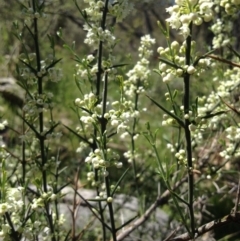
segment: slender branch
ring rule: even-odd
[[[237,197],[236,198],[234,210],[234,214],[236,214],[238,209],[239,202],[240,198],[240,176],[239,178],[237,192]]]
[[[43,78],[41,74],[41,68],[42,68],[41,64],[40,45],[39,40],[38,19],[35,17],[33,20],[33,26],[34,30],[33,35],[35,47],[36,56],[37,68],[37,75],[36,75],[38,82],[37,80],[38,86],[38,94],[40,97],[43,93]],[[38,137],[40,144],[40,150],[42,170],[42,179],[44,192],[48,193],[48,189],[47,184],[48,186],[47,172],[44,168],[45,165],[47,161],[45,149],[45,141],[43,136],[41,136],[41,133],[43,133],[44,127],[44,120],[43,111],[40,111],[39,116],[39,130],[40,136]],[[52,241],[56,241],[55,230],[53,219],[50,208],[49,204],[45,201],[44,206],[48,222],[51,232],[52,236],[51,239]],[[32,5],[34,13],[38,11],[38,1],[34,0],[32,0]]]
[[[240,68],[240,65],[231,61],[228,60],[215,55],[207,55],[207,57],[209,57],[215,60],[228,64],[232,66]]]
[[[134,137],[136,133],[137,121],[137,119],[138,118],[134,117],[132,128],[131,137],[131,153],[133,158],[132,162],[133,168],[133,172],[135,181],[135,185],[138,199],[140,196],[139,187],[138,182],[137,171],[135,154],[135,139]],[[138,105],[139,95],[136,90],[135,92],[134,109],[136,111],[138,111]],[[139,88],[140,82],[138,79],[137,89]]]
[[[103,41],[99,41],[98,50],[97,65],[98,71],[97,71],[96,90],[96,94],[98,102],[99,104],[100,100],[101,84],[101,80],[103,72],[102,68],[103,48]],[[103,240],[105,241],[106,239],[106,229],[104,223],[104,217],[103,212],[104,210],[102,206],[101,202],[99,202],[99,211],[101,218],[102,224]],[[101,27],[103,31],[104,29],[105,31],[106,20],[108,5],[108,0],[106,0],[102,15]],[[97,169],[94,170],[95,176],[94,178],[96,183],[97,183],[99,178],[98,175],[99,175]],[[95,139],[94,141],[93,146],[93,151],[97,148],[97,144]],[[97,130],[95,126],[94,131],[94,137],[97,138]],[[97,194],[98,196],[99,194],[99,189],[98,187],[96,188]],[[103,132],[104,127],[102,125],[101,128]],[[106,96],[104,95],[108,93],[103,93],[103,96]],[[103,106],[103,110],[104,108],[104,103]]]
[[[193,166],[192,163],[192,154],[191,137],[191,133],[189,129],[190,121],[189,119],[185,119],[185,123],[184,127],[186,143],[187,160],[188,172],[188,208],[190,217],[191,229],[191,235],[194,236],[195,229],[194,216],[193,203],[193,199],[194,193],[193,195],[194,187],[194,179],[192,171]],[[184,107],[184,113],[187,114],[189,113],[190,105],[190,74],[186,73],[184,77]],[[192,37],[191,39],[192,28],[192,24],[191,22],[189,26],[190,32],[190,33],[186,40],[186,52],[185,57],[186,65],[190,66],[191,56],[191,43]]]
[[[103,150],[103,154],[105,151],[107,146],[106,144],[107,142],[106,137],[106,133],[105,133],[107,125],[107,121],[105,120],[104,116],[106,112],[107,103],[108,85],[108,74],[109,73],[105,72],[104,79],[102,95],[102,104],[101,123],[101,133],[103,140],[102,146]],[[113,206],[111,202],[107,202],[108,207],[109,211],[110,221],[111,225],[111,229],[113,240],[116,241],[116,232],[114,216]],[[107,197],[109,197],[111,196],[111,192],[109,178],[108,176],[105,177],[105,181]],[[108,161],[106,156],[103,158],[107,161]]]
[[[145,222],[146,222],[151,215],[156,209],[156,208],[165,204],[166,204],[171,196],[171,192],[168,190],[166,190],[161,196],[157,198],[153,204],[147,209],[143,215],[134,222],[132,223],[127,227],[125,227],[124,231],[117,235],[117,241],[119,241],[123,240],[131,233]],[[185,182],[186,182],[187,178],[188,177],[184,177],[183,179],[176,183],[172,190],[175,190]]]
[[[240,212],[236,212],[235,214],[233,213],[225,216],[219,219],[217,219],[203,225],[197,229],[194,237],[195,238],[199,237],[205,233],[206,233],[212,230],[226,225],[231,223],[238,222],[240,221]],[[183,241],[192,240],[192,239],[189,235],[189,233],[185,233],[169,240],[172,241]]]

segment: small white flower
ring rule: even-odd
[[[192,74],[196,72],[196,70],[194,66],[190,65],[189,67],[188,65],[187,72],[188,74]]]
[[[123,163],[122,162],[118,162],[117,164],[116,162],[116,167],[120,169],[121,167],[122,169]]]
[[[196,126],[192,124],[189,125],[189,130],[192,132],[196,130]]]

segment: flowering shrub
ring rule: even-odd
[[[13,32],[21,46],[15,73],[19,85],[24,93],[24,98],[15,111],[14,121],[4,116],[8,109],[3,109],[1,115],[0,130],[3,134],[0,150],[0,239],[5,240],[49,240],[53,241],[70,240],[89,240],[83,236],[88,231],[89,225],[83,230],[77,230],[75,225],[78,205],[77,197],[81,197],[92,212],[94,217],[100,221],[100,226],[94,228],[101,231],[94,240],[123,240],[137,230],[140,239],[141,232],[149,217],[160,207],[167,204],[168,215],[174,217],[168,226],[169,232],[163,234],[160,226],[157,240],[194,240],[219,227],[240,220],[240,213],[238,209],[240,188],[237,182],[238,175],[235,166],[238,165],[240,131],[239,127],[238,92],[240,74],[238,60],[240,56],[234,45],[236,40],[231,33],[240,5],[239,1],[199,0],[177,0],[165,9],[169,15],[164,22],[158,21],[158,36],[164,36],[167,45],[158,46],[158,41],[149,34],[141,36],[138,51],[138,60],[130,65],[128,57],[119,58],[117,52],[118,45],[125,40],[117,37],[116,25],[123,23],[135,10],[134,1],[122,0],[96,0],[72,1],[84,23],[82,27],[86,34],[84,44],[93,52],[83,57],[75,48],[75,44],[70,45],[64,32],[60,27],[55,36],[47,35],[50,46],[46,52],[43,47],[43,37],[40,29],[48,22],[52,1],[23,0],[18,2],[21,9],[22,21],[13,21]],[[71,108],[76,115],[76,121],[61,124],[61,105],[56,102],[57,95],[49,86],[57,86],[64,78],[64,72],[61,68],[61,63],[67,60],[58,57],[57,41],[67,42],[63,45],[73,55],[72,65],[73,75],[70,81],[75,82],[79,92],[75,99],[73,94]],[[120,225],[115,208],[116,194],[131,190],[143,205],[139,205],[139,216],[127,220],[123,218]],[[77,157],[84,161],[84,172],[78,166],[73,179],[66,170],[71,166],[70,160],[63,162],[61,148],[67,134],[78,140],[79,144],[76,149]],[[66,186],[72,186],[75,192],[72,202],[72,228],[67,228],[66,223],[70,221],[61,213],[61,204]],[[210,24],[213,35],[211,46],[204,46],[193,33],[206,23]],[[230,208],[220,216],[210,214],[210,204],[218,205],[218,200],[211,199],[213,191],[218,197],[230,202]],[[85,176],[84,184],[97,192],[95,198],[86,199],[78,192],[80,175]],[[5,140],[4,132],[10,132],[18,138],[12,145]],[[8,100],[15,95],[1,88],[2,96]],[[165,87],[166,93],[156,93],[155,87],[160,85]],[[173,30],[177,33],[179,38],[172,39]],[[152,1],[143,1],[143,4],[153,4]],[[159,64],[153,61],[156,54]],[[215,238],[219,235],[215,230]]]

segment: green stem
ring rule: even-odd
[[[187,158],[188,174],[188,208],[190,217],[191,229],[191,235],[193,238],[195,231],[194,211],[193,208],[194,188],[194,179],[192,171],[193,167],[192,162],[192,154],[191,137],[191,133],[189,129],[190,122],[189,119],[185,119],[184,129],[185,133],[186,145]],[[189,113],[190,105],[190,76],[187,72],[184,77],[184,96],[183,100],[184,108],[184,113],[187,114]],[[190,66],[191,56],[191,44],[192,36],[191,38],[192,30],[192,22],[189,26],[190,30],[190,33],[186,40],[186,48],[185,61],[186,65]]]
[[[43,132],[44,128],[44,118],[42,110],[39,114],[39,131],[40,135],[39,139],[40,145],[40,152],[41,158],[42,164],[41,162],[42,170],[42,176],[43,186],[44,192],[48,193],[47,183],[48,185],[47,178],[47,173],[44,167],[47,161],[45,150],[44,136],[40,136]],[[33,21],[34,35],[34,40],[36,56],[37,67],[38,93],[39,96],[43,94],[43,79],[41,75],[42,74],[38,75],[38,73],[41,73],[41,60],[40,49],[39,40],[38,23],[38,19],[34,17]],[[52,236],[51,239],[52,241],[56,241],[55,234],[55,230],[53,221],[52,216],[50,212],[50,208],[48,203],[46,201],[45,206],[46,214],[48,222],[51,232]],[[34,13],[37,11],[37,7],[38,1],[34,0],[32,0],[32,4]]]
[[[99,41],[98,52],[98,56],[97,65],[98,67],[96,85],[96,91],[97,103],[100,103],[101,82],[101,80],[103,72],[102,66],[103,48],[103,41]],[[101,130],[103,136],[104,131],[105,133],[107,123],[105,122],[104,115],[106,113],[106,109],[107,89],[107,75],[105,75],[105,77],[102,96],[103,100],[101,101],[103,102],[102,107]],[[106,20],[108,8],[108,0],[106,0],[105,3],[102,16],[101,27],[103,31],[105,30]],[[102,224],[103,240],[104,241],[106,240],[106,228],[104,224],[104,217],[103,212],[104,210],[102,206],[101,202],[99,202],[99,207]],[[97,183],[99,178],[98,175],[98,170],[94,170],[95,174],[95,180]],[[93,145],[93,152],[97,147],[97,142],[95,138]],[[104,134],[103,139],[104,139],[102,148],[106,147],[106,137]],[[94,137],[97,138],[97,134],[98,132],[96,126],[94,129]],[[99,196],[99,190],[97,186],[97,193]]]
[[[102,142],[103,153],[104,153],[107,147],[106,145],[107,143],[106,137],[106,133],[105,133],[107,125],[107,121],[105,120],[104,116],[106,112],[107,101],[108,85],[108,75],[106,71],[104,78],[102,96],[102,106],[101,125],[101,132],[102,138],[103,144]],[[108,204],[110,218],[112,237],[113,237],[113,241],[116,241],[116,232],[114,216],[113,207],[111,202],[106,203]],[[105,183],[107,195],[107,197],[111,197],[111,192],[109,180],[109,176],[105,177]],[[105,161],[108,161],[106,156],[104,157]]]
[[[10,234],[11,240],[14,241],[20,241],[21,239],[21,234],[15,230],[14,226],[11,219],[11,215],[7,212],[5,213],[5,217],[11,229]]]
[[[103,206],[102,208],[102,203],[100,202],[98,202],[99,212],[101,220],[102,227],[103,237],[103,241],[107,240],[106,239],[106,228],[104,224],[105,223],[105,219],[103,214],[104,210]],[[98,170],[96,169],[94,170],[95,176],[95,183],[98,183],[99,179],[98,174]],[[96,193],[97,191],[97,196],[101,195],[100,194],[99,188],[97,184]]]
[[[25,182],[26,172],[26,157],[25,153],[26,149],[26,144],[24,140],[22,140],[22,163],[21,161],[22,167],[22,184],[23,186]],[[22,125],[22,135],[26,134],[25,133],[25,124],[23,120]],[[23,111],[23,118],[25,118],[25,114],[23,110],[22,113]]]
[[[138,198],[140,196],[138,184],[137,171],[136,164],[136,160],[134,156],[135,154],[135,142],[134,137],[136,133],[135,132],[137,124],[137,118],[134,118],[132,127],[131,140],[131,151],[133,158],[133,171],[135,182],[135,184]],[[135,92],[135,93],[134,110],[137,111],[138,109],[138,104],[139,94]],[[137,88],[139,85],[138,83]]]

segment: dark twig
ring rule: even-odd
[[[203,225],[197,229],[196,230],[194,239],[195,238],[199,237],[202,235],[214,229],[227,225],[227,224],[240,221],[240,212],[235,212],[237,213],[233,214],[232,213],[221,218],[210,222]],[[190,240],[192,239],[189,234],[190,233],[185,233],[183,234],[178,236],[172,239],[169,240],[173,241],[185,241]]]

